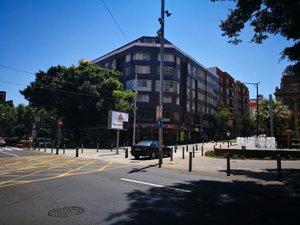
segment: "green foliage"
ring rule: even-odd
[[[0,136],[5,136],[9,131],[11,127],[15,122],[16,118],[16,112],[12,106],[4,102],[1,102],[0,105]]]
[[[288,107],[281,102],[279,101],[275,101],[277,102],[273,102],[273,111],[274,131],[274,136],[277,138],[281,138],[289,127],[289,122],[290,124],[292,114]],[[269,118],[270,102],[267,100],[263,100],[259,105],[259,117],[260,127],[264,130],[266,134],[270,134],[270,116]]]
[[[262,43],[271,34],[276,35],[278,34],[284,37],[288,40],[294,40],[293,46],[285,48],[282,53],[283,58],[287,57],[290,61],[295,63],[286,68],[286,73],[299,75],[300,71],[300,43],[299,38],[300,34],[299,30],[300,24],[299,1],[295,0],[252,0],[254,1],[246,0],[236,0],[236,5],[235,9],[231,10],[226,20],[222,21],[220,26],[223,32],[222,36],[229,36],[229,43],[238,44],[242,41],[239,37],[246,24],[249,24],[253,28],[254,34],[251,41],[257,43]],[[211,0],[215,2],[220,0]]]
[[[25,89],[21,92],[33,107],[42,108],[56,113],[58,117],[62,117],[64,121],[64,126],[72,130],[76,130],[82,133],[85,128],[99,126],[106,126],[108,111],[116,109],[121,111],[130,112],[132,109],[131,103],[133,96],[132,91],[124,91],[122,83],[120,81],[120,73],[118,72],[102,68],[94,64],[86,62],[83,62],[76,66],[67,67],[59,66],[49,68],[47,72],[40,71],[36,75],[36,79]]]

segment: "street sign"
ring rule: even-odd
[[[162,113],[163,115],[162,110],[162,106],[157,106],[156,109],[156,119],[157,121],[161,119],[162,119]]]
[[[113,111],[109,111],[108,120],[108,129],[112,129],[123,130],[124,128],[124,123],[128,122],[129,115],[128,114],[128,113]]]
[[[155,124],[155,127],[159,129],[160,128],[163,126],[163,122],[160,118]]]
[[[230,135],[230,131],[227,131],[226,134],[228,138]]]

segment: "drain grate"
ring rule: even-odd
[[[75,206],[65,206],[61,208],[58,208],[52,209],[48,211],[48,215],[52,217],[56,217],[60,218],[64,217],[68,217],[82,214],[84,211],[85,210],[81,207]]]

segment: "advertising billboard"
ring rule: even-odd
[[[109,111],[108,120],[108,128],[111,129],[115,129],[120,130],[125,129],[124,127],[124,123],[128,123],[128,113],[113,111]]]

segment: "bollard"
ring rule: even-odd
[[[227,159],[227,176],[230,176],[230,153],[226,153]]]
[[[111,152],[113,149],[113,143],[111,143]]]
[[[193,171],[192,170],[192,152],[189,152],[189,172]]]
[[[173,148],[171,148],[170,159],[170,161],[173,161]]]
[[[176,143],[175,146],[174,150],[175,154],[177,151],[177,147],[178,147]]]
[[[192,149],[192,155],[194,159],[195,156],[195,150],[194,145]]]
[[[198,143],[196,146],[196,151],[198,151]]]
[[[60,154],[59,153],[59,147],[57,145],[56,150],[56,155]]]
[[[97,143],[97,152],[99,152],[99,143]]]
[[[81,144],[81,153],[83,153],[83,144]]]
[[[203,154],[204,148],[202,144],[201,149],[201,156],[203,156]]]
[[[46,152],[46,146],[47,148],[46,140],[44,140],[44,152]]]
[[[186,151],[188,151],[188,145],[186,145]]]
[[[51,155],[53,152],[54,145],[52,141],[51,148]]]
[[[282,181],[282,177],[281,162],[281,158],[280,154],[277,154],[277,177],[279,181]]]
[[[182,159],[186,158],[185,157],[185,150],[183,145],[182,150]]]
[[[66,145],[64,143],[63,148],[63,154],[65,154],[65,149]]]
[[[213,150],[215,150],[215,145],[213,145]]]
[[[246,146],[242,146],[242,151],[243,159],[245,159],[245,154]]]
[[[221,148],[221,143],[220,145],[220,150]]]
[[[125,148],[125,158],[128,158],[128,148]]]
[[[76,155],[74,156],[78,157],[79,155],[79,150],[77,146],[76,149]]]
[[[39,152],[41,147],[41,142],[39,142],[38,149]]]

